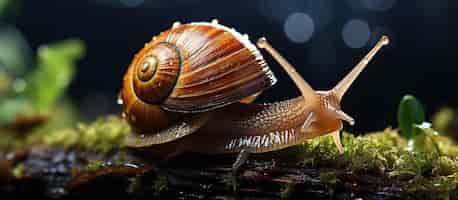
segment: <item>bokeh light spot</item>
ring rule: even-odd
[[[371,32],[369,26],[365,21],[356,19],[355,19],[348,21],[344,26],[342,32],[342,36],[344,41],[346,45],[352,48],[360,48],[364,46],[368,41],[371,35]]]
[[[314,32],[315,27],[313,19],[308,15],[304,13],[294,13],[290,15],[289,15],[284,24],[284,29],[285,33],[289,40],[295,43],[303,43],[309,40],[312,36]]]

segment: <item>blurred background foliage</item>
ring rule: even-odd
[[[85,52],[85,45],[80,39],[68,39],[41,45],[35,50],[30,47],[20,30],[14,24],[14,19],[16,15],[20,14],[21,1],[15,0],[0,0],[0,118],[0,130],[9,131],[13,131],[29,130],[40,125],[45,125],[40,128],[46,130],[69,126],[76,122],[79,116],[70,99],[65,97],[65,93],[76,72],[76,62],[84,56]]]

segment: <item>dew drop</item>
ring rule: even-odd
[[[121,118],[126,118],[127,114],[124,112],[122,112],[121,116],[123,117]]]
[[[219,19],[213,19],[210,21],[212,22],[210,23],[215,25],[219,23],[218,20]]]
[[[119,95],[117,99],[117,104],[119,105],[123,105],[123,100]]]
[[[177,21],[178,22],[174,22],[172,26],[172,28],[176,28],[180,26],[181,24],[181,23]]]
[[[145,136],[146,135],[142,134],[141,133],[140,138],[145,138]]]

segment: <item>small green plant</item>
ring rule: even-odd
[[[431,123],[425,121],[425,114],[424,109],[421,103],[414,97],[410,95],[405,95],[402,99],[399,106],[398,115],[398,120],[400,131],[400,135],[408,140],[408,144],[406,150],[411,151],[422,151],[435,153],[440,155],[442,153],[439,146],[435,136],[440,135],[437,131],[433,129]]]
[[[62,112],[62,107],[69,108],[68,106],[62,106],[62,104],[70,105],[62,97],[70,82],[73,78],[76,68],[75,63],[84,56],[85,48],[83,42],[77,39],[70,39],[40,46],[37,51],[34,57],[33,52],[20,30],[15,27],[13,18],[19,13],[22,2],[21,0],[0,0],[0,47],[0,131],[25,131],[43,124],[52,121],[52,118],[59,118],[59,122],[47,127],[49,129],[57,124],[64,124],[62,118],[66,119],[71,117],[65,116],[74,110],[68,109]],[[60,109],[55,109],[58,105]]]
[[[82,41],[75,39],[68,39],[54,44],[41,46],[38,50],[38,58],[37,62],[38,68],[33,72],[26,79],[28,83],[25,89],[24,94],[27,99],[33,99],[32,104],[37,112],[47,112],[54,106],[67,88],[74,75],[76,66],[75,65],[76,61],[82,58],[85,50]]]
[[[425,120],[425,114],[424,109],[422,105],[414,96],[410,95],[405,95],[401,100],[398,111],[398,122],[401,134],[401,135],[407,139],[411,139],[420,134],[419,129],[414,126],[422,124]]]
[[[38,114],[45,115],[51,112],[63,95],[74,75],[75,71],[75,63],[84,55],[84,44],[79,40],[71,39],[48,45],[41,46],[38,50],[37,55],[37,67],[31,72],[20,78],[16,78],[11,85],[12,90],[0,96],[0,127],[11,123],[19,115],[25,116]]]

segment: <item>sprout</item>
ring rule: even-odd
[[[412,138],[419,134],[418,129],[413,128],[415,125],[422,124],[425,120],[425,114],[424,109],[420,102],[413,96],[409,95],[405,95],[402,99],[399,105],[398,114],[398,122],[401,133],[402,136],[408,139]]]

